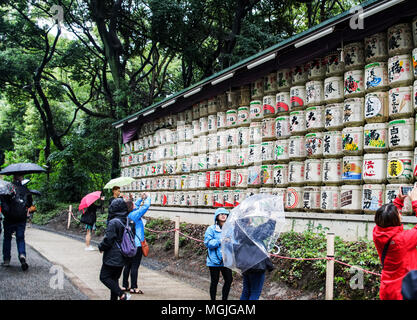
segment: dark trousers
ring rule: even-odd
[[[232,272],[232,270],[228,268],[224,267],[209,267],[211,279],[210,290],[210,294],[211,300],[216,300],[217,285],[218,285],[220,273],[221,272],[224,280],[224,284],[222,290],[222,300],[227,300],[230,290],[233,279]]]
[[[259,300],[262,290],[265,278],[265,271],[261,272],[247,272],[243,273],[243,284],[242,293],[240,299],[241,300]]]
[[[134,289],[138,288],[137,282],[138,276],[138,270],[141,262],[142,254],[142,248],[138,247],[137,253],[134,257],[127,259],[124,267],[123,274],[123,287],[125,288],[129,288],[129,276],[130,274],[131,284],[130,288]]]
[[[17,248],[19,256],[22,255],[26,256],[25,245],[25,240],[24,236],[26,224],[26,222],[14,223],[8,223],[6,220],[3,224],[4,230],[3,253],[3,258],[5,261],[11,259],[11,248],[12,234],[16,232],[16,240]]]
[[[111,290],[111,293],[110,300],[116,300],[124,294],[124,293],[119,286],[119,279],[121,275],[123,268],[123,266],[120,267],[112,266],[107,265],[103,264],[101,269],[100,276],[100,281],[107,287]]]

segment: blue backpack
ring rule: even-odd
[[[126,225],[123,224],[121,220],[117,219],[119,223],[123,225],[124,229],[122,239],[120,243],[120,245],[116,240],[116,243],[120,250],[123,256],[126,257],[130,258],[135,256],[137,252],[137,248],[135,244],[135,235],[130,225],[130,220],[128,217],[127,220]]]

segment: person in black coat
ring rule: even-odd
[[[275,229],[276,221],[272,219],[268,219],[268,221],[256,227],[252,224],[251,218],[244,218],[234,227],[235,235],[234,236],[237,243],[234,246],[236,265],[242,272],[243,278],[243,286],[240,300],[258,300],[262,291],[266,271],[272,271],[274,268],[272,261],[259,246],[264,246],[263,241],[272,235]]]
[[[119,286],[119,280],[125,263],[125,259],[120,250],[117,243],[120,243],[122,239],[124,230],[124,225],[126,225],[128,212],[127,204],[125,202],[122,198],[117,198],[112,201],[109,208],[109,212],[108,223],[103,240],[98,247],[100,252],[103,253],[103,263],[100,274],[100,281],[111,290],[111,295],[110,300],[126,300],[130,299],[130,295],[128,293],[124,293]]]

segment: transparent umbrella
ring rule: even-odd
[[[266,194],[257,194],[247,198],[238,206],[232,210],[222,229],[221,248],[224,265],[229,268],[237,271],[244,272],[266,259],[274,248],[277,240],[284,227],[285,221],[284,205],[282,196],[278,196]]]

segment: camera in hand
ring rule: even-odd
[[[401,193],[404,195],[408,195],[408,193],[412,191],[413,187],[403,186],[401,188]]]

